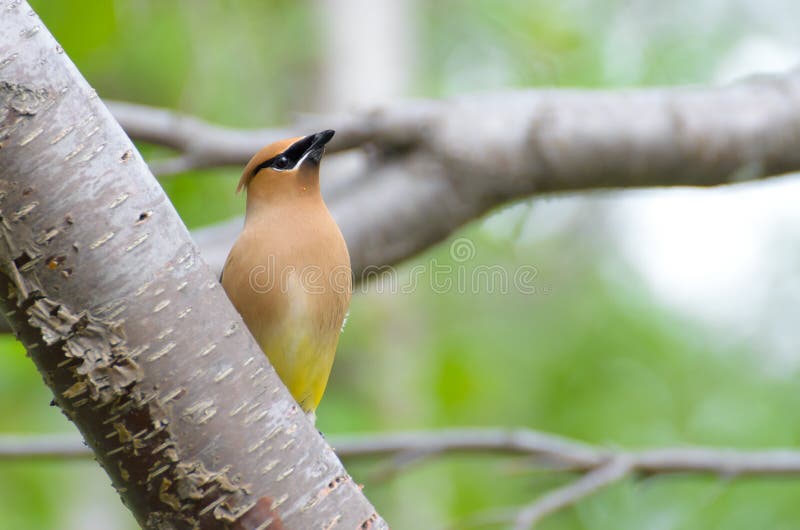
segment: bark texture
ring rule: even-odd
[[[158,529],[219,528],[248,529],[387,528],[325,442],[301,412],[242,323],[173,208],[135,148],[26,2],[0,0],[0,291],[4,313],[66,415],[75,423],[142,527]]]

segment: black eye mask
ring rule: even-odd
[[[311,147],[314,142],[314,135],[310,135],[299,140],[293,144],[283,152],[259,164],[254,170],[254,174],[265,168],[272,168],[278,170],[285,170],[294,169]]]

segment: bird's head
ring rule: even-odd
[[[327,130],[303,137],[290,138],[273,143],[263,148],[254,155],[245,168],[237,188],[237,192],[244,188],[248,194],[248,198],[255,197],[267,199],[318,190],[319,166],[326,145],[334,135],[334,130]]]

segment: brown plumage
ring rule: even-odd
[[[247,197],[245,224],[226,261],[221,279],[224,289],[290,392],[306,412],[313,413],[320,401],[328,380],[341,329],[349,306],[351,290],[350,260],[343,237],[322,199],[319,186],[319,164],[326,144],[333,135],[333,131],[324,131],[317,134],[280,141],[263,148],[247,164],[237,189],[246,189]]]

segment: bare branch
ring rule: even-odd
[[[636,471],[644,473],[682,472],[710,472],[728,476],[781,474],[792,475],[800,473],[800,452],[790,449],[762,451],[742,451],[727,449],[701,448],[668,448],[643,451],[631,454]]]
[[[381,111],[349,116],[303,116],[292,128],[236,129],[212,124],[190,115],[166,109],[116,101],[107,101],[107,106],[129,135],[134,139],[174,149],[184,155],[182,164],[155,166],[154,173],[162,176],[188,170],[231,165],[243,166],[255,152],[265,145],[284,138],[305,134],[324,128],[336,128],[337,134],[328,146],[329,152],[337,152],[362,146],[372,142],[395,147],[407,145],[417,140],[421,135],[420,127],[425,123],[424,115],[427,111],[428,104],[417,104],[409,109]]]
[[[639,450],[615,450],[529,429],[462,428],[436,431],[424,431],[358,435],[331,437],[331,444],[339,457],[344,459],[392,457],[402,455],[490,454],[535,457],[536,461],[566,471],[588,471],[602,466],[615,457],[626,457],[635,472],[650,474],[683,472],[712,473],[729,476],[750,475],[800,475],[800,450],[788,449],[753,450],[738,450],[719,448],[688,447]],[[71,435],[40,435],[18,436],[0,435],[0,460],[36,458],[52,454],[70,458],[92,457],[91,451],[83,446],[80,439]]]
[[[165,171],[225,164],[242,165],[258,148],[274,139],[324,127],[338,129],[330,150],[339,151],[371,144],[370,156],[361,157],[359,164],[338,168],[333,156],[325,168],[323,180],[348,181],[334,193],[326,189],[326,198],[347,239],[357,277],[370,267],[381,267],[397,263],[438,242],[469,221],[505,202],[541,193],[665,186],[717,186],[800,171],[800,69],[780,76],[760,77],[721,87],[612,91],[536,90],[461,97],[443,101],[409,101],[350,116],[313,117],[290,129],[237,130],[218,127],[169,111],[114,103],[111,108],[132,136],[179,149],[185,156],[158,168]],[[208,233],[196,230],[195,236],[213,267],[219,269],[240,224],[232,223]]]
[[[15,461],[33,459],[62,460],[89,459],[94,457],[94,453],[88,448],[80,437],[72,435],[6,435],[0,436],[0,461]]]
[[[549,492],[528,506],[516,511],[501,510],[471,518],[472,524],[514,520],[517,528],[529,528],[546,516],[566,507],[629,475],[641,474],[652,475],[675,473],[706,473],[729,477],[748,475],[777,476],[800,476],[800,451],[791,449],[745,450],[693,447],[634,450],[611,449],[529,429],[464,428],[427,432],[409,432],[331,437],[331,444],[340,458],[348,460],[361,459],[389,459],[369,477],[375,481],[385,481],[413,466],[439,456],[458,454],[472,454],[531,457],[535,465],[556,471],[585,473],[580,479],[562,488]],[[94,455],[75,436],[0,436],[0,461],[39,458],[70,459],[88,458]]]
[[[419,453],[434,454],[457,453],[489,453],[513,455],[534,456],[555,461],[572,469],[586,469],[595,467],[608,459],[609,452],[594,446],[555,435],[526,429],[450,429],[439,431],[361,435],[356,437],[338,438],[331,443],[340,458],[393,456],[398,454]]]
[[[515,530],[527,530],[534,527],[537,523],[549,515],[574,504],[603,488],[612,484],[622,479],[632,471],[631,463],[625,457],[615,457],[605,464],[593,470],[574,482],[568,485],[549,492],[529,505],[520,510],[515,519]]]
[[[220,166],[245,163],[255,152],[266,144],[285,137],[289,134],[286,130],[263,129],[259,130],[239,130],[209,124],[197,118],[169,110],[122,102],[107,102],[108,108],[130,136],[135,139],[171,148],[183,154],[186,159],[193,162],[184,167],[164,168],[162,175],[197,168]]]

